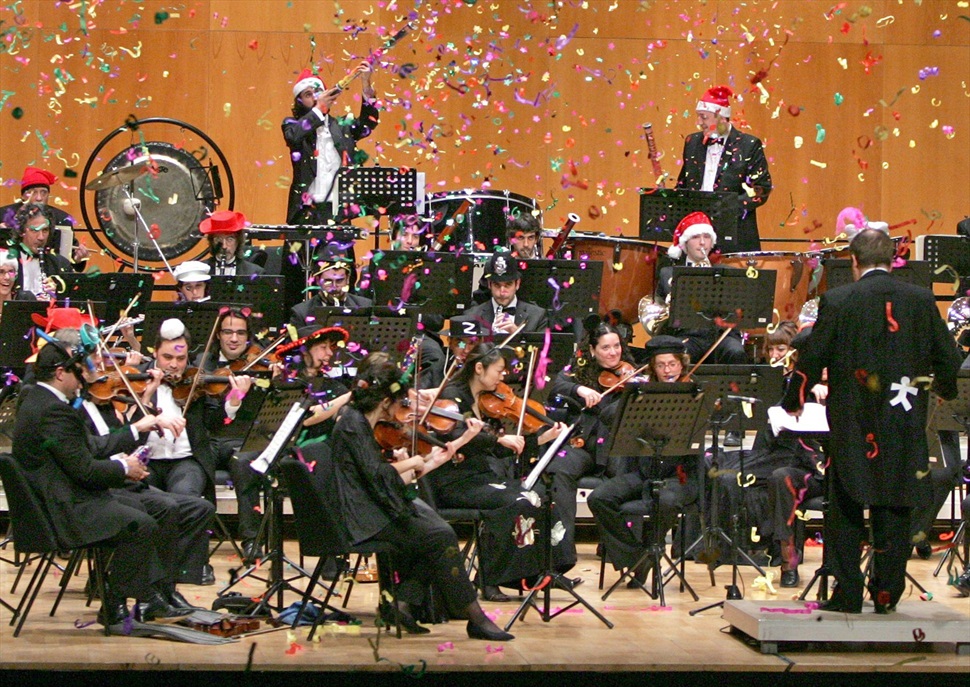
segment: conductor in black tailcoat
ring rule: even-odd
[[[755,209],[766,202],[773,186],[761,141],[753,135],[742,133],[732,126],[730,100],[733,91],[723,85],[708,90],[697,104],[697,124],[700,131],[690,135],[685,139],[682,168],[677,181],[677,189],[709,191],[726,191],[739,194],[740,213],[735,237],[722,236],[719,248],[722,253],[759,251],[761,247]]]
[[[890,273],[895,248],[887,232],[868,228],[851,239],[850,250],[855,282],[826,292],[821,298],[816,326],[800,354],[793,380],[787,389],[782,407],[797,415],[808,392],[821,378],[822,370],[828,368],[829,391],[827,412],[830,434],[832,497],[826,524],[830,566],[839,586],[822,610],[858,613],[862,610],[864,577],[860,569],[861,547],[867,540],[862,510],[868,505],[873,532],[874,563],[868,587],[878,613],[892,613],[904,590],[906,562],[912,546],[910,538],[910,513],[917,500],[917,481],[928,470],[928,452],[925,429],[930,386],[945,400],[957,396],[956,377],[961,360],[938,310],[932,292],[893,278]]]

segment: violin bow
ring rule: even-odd
[[[214,340],[220,317],[222,316],[222,309],[217,314],[208,338],[207,343],[201,358],[201,363],[197,368],[196,373],[193,378],[187,399],[182,409],[182,417],[184,418],[203,373],[203,368],[210,352],[212,344]]]
[[[650,363],[646,363],[618,381],[604,391],[601,395],[601,399],[620,387],[628,381],[638,375],[649,367]]]
[[[276,348],[289,336],[287,331],[276,340],[262,350],[260,352],[255,358],[242,368],[240,372],[245,373],[271,353]]]
[[[704,362],[723,340],[729,335],[733,328],[725,328],[719,337],[715,342],[689,371],[683,378],[685,381],[690,379],[703,362]]]
[[[125,375],[118,364],[113,355],[109,352],[105,342],[98,334],[97,339],[97,344],[101,352],[102,366],[105,358],[109,359],[136,405],[143,415],[150,415],[147,411]],[[89,299],[88,304],[88,310],[89,314],[94,313],[93,304]]]
[[[528,368],[528,372],[523,390],[523,398],[522,408],[518,419],[516,435],[521,437],[523,428],[525,415],[528,408],[528,403],[531,387],[532,377],[537,351],[536,347],[530,347],[530,358]]]

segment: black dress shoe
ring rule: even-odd
[[[419,624],[407,609],[391,603],[382,602],[380,606],[380,615],[382,620],[386,626],[393,627],[399,622],[402,628],[409,634],[426,634],[430,633],[430,629]]]
[[[554,586],[559,589],[570,590],[581,585],[584,580],[580,577],[571,578],[561,577],[557,577],[555,581]]]
[[[891,597],[888,591],[880,591],[870,588],[869,593],[874,605],[874,610],[876,614],[886,615],[895,613],[896,609],[896,604],[891,601]]]
[[[927,540],[923,540],[915,544],[915,551],[918,557],[923,560],[927,560],[931,558],[932,554],[932,547]]]
[[[193,610],[188,608],[178,608],[169,603],[160,593],[156,592],[146,600],[139,602],[137,606],[136,619],[142,622],[176,622],[185,617],[192,614]]]
[[[818,610],[832,612],[854,614],[859,614],[862,612],[861,603],[857,605],[854,604],[850,605],[840,596],[834,595],[826,601],[820,602]]]
[[[246,565],[253,565],[259,559],[263,558],[263,550],[259,543],[255,540],[245,540],[242,542],[243,562]]]
[[[200,584],[202,586],[210,586],[215,584],[216,580],[213,567],[207,563],[203,566]]]
[[[742,444],[742,436],[740,432],[734,431],[728,431],[723,442],[723,447],[740,447]]]
[[[781,573],[780,582],[780,586],[784,588],[793,588],[799,586],[799,577],[797,569],[795,570],[783,570]]]
[[[188,609],[192,611],[202,611],[207,609],[193,605],[177,590],[173,590],[167,594],[167,599],[170,605],[176,608],[183,609]]]
[[[483,600],[491,602],[508,602],[512,601],[512,598],[505,594],[496,586],[486,585],[483,590],[482,594]]]
[[[122,623],[129,617],[130,612],[124,600],[118,601],[109,601],[103,602],[97,616],[97,622],[105,627]]]
[[[472,639],[476,639],[500,642],[505,641],[510,641],[514,639],[514,635],[498,629],[498,631],[487,629],[475,624],[469,619],[466,628],[468,637]]]
[[[970,596],[970,567],[968,567],[963,574],[958,577],[954,582],[953,585],[957,590],[961,597],[966,597]]]

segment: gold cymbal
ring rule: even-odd
[[[122,167],[103,174],[86,184],[85,190],[92,191],[97,191],[125,184],[132,181],[146,173],[150,167],[150,163],[144,162],[139,164]]]

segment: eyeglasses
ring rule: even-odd
[[[671,361],[669,362],[660,362],[654,363],[654,367],[660,369],[666,370],[667,369],[673,369],[681,367],[683,365],[678,361]]]
[[[234,335],[238,337],[245,337],[249,334],[247,330],[235,329],[221,329],[219,333],[221,336],[228,337]]]

